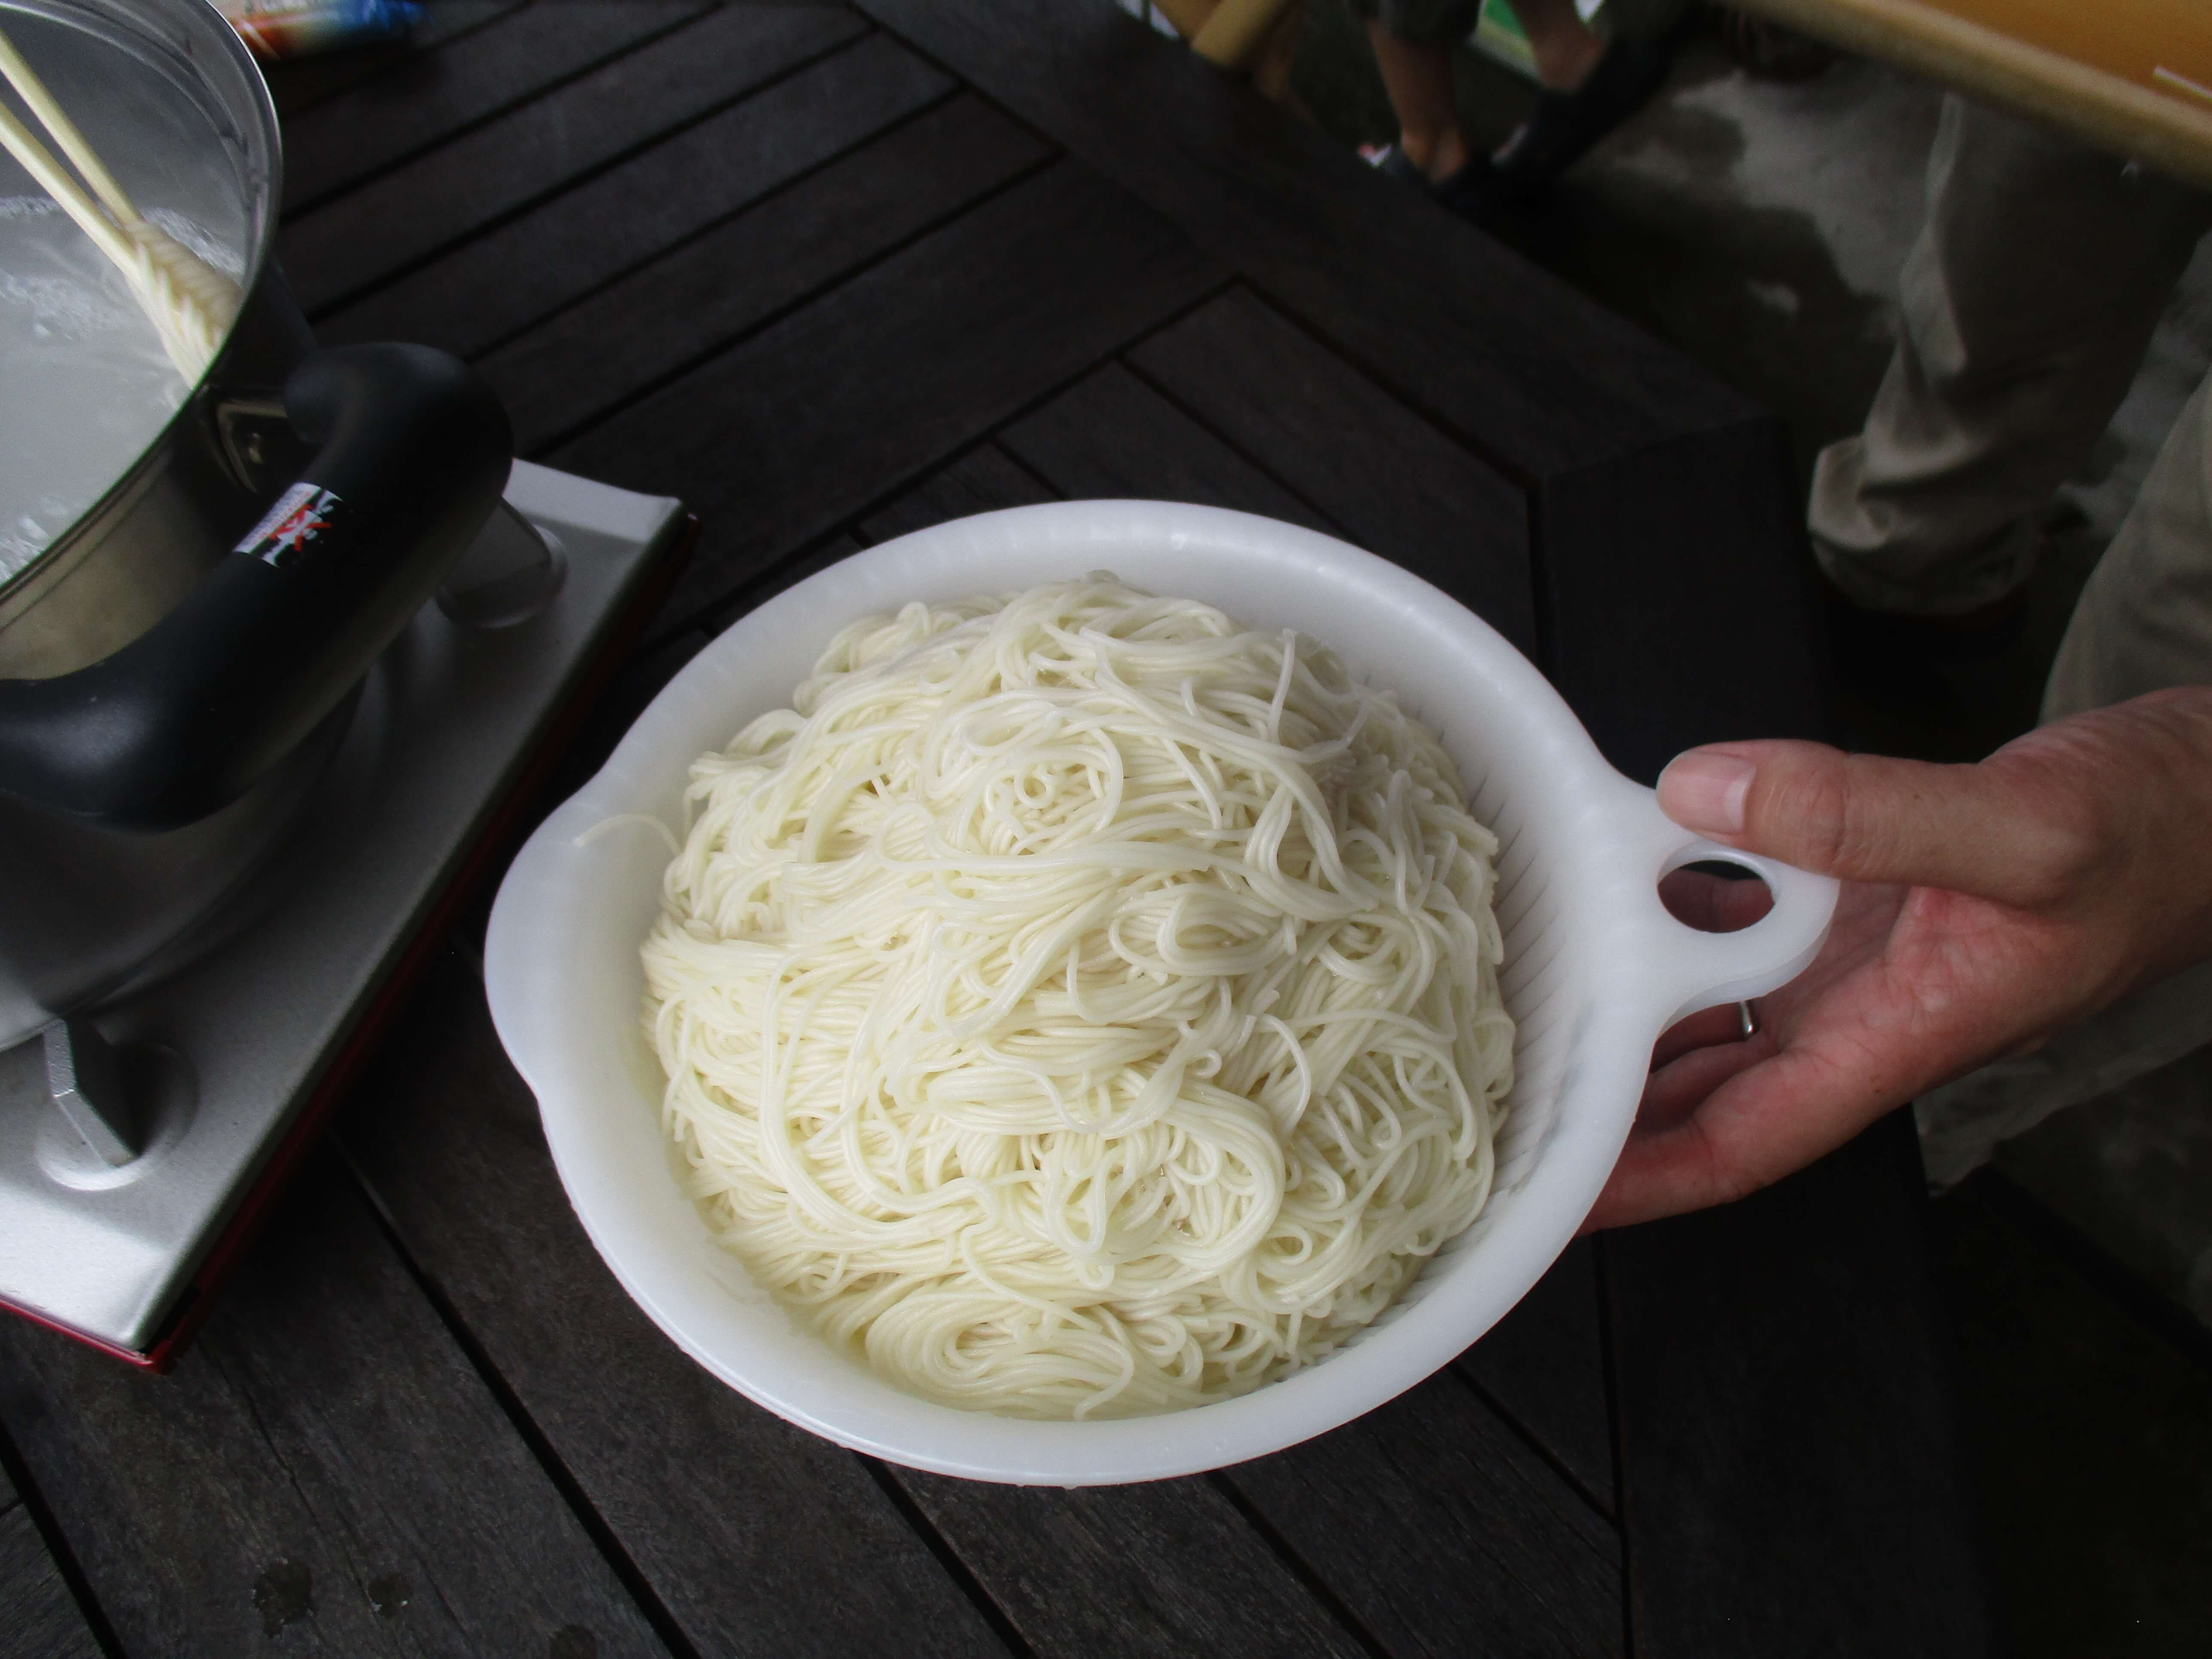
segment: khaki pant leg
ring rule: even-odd
[[[2047,721],[2178,684],[2212,684],[2212,380],[2206,381],[2185,404],[2123,525],[2091,578],[2068,628],[2046,692],[2043,715]],[[1995,1063],[1925,1096],[1917,1104],[1923,1162],[1932,1182],[1947,1187],[1988,1160],[1998,1142],[2024,1133],[2057,1110],[2112,1093],[2185,1057],[2207,1079],[2206,1098],[2212,1095],[2212,969],[2210,961],[2138,992],[2087,1022],[2057,1034],[2038,1053]]]
[[[2212,963],[2203,963],[2165,981],[2143,988],[2094,1018],[2057,1034],[2036,1053],[1997,1061],[1923,1096],[1914,1105],[1923,1166],[1931,1186],[1947,1188],[1988,1162],[2000,1142],[2026,1133],[2057,1111],[2123,1091],[2141,1078],[2183,1059],[2212,1078]]]
[[[1927,217],[1901,276],[1902,337],[1861,435],[1831,446],[1819,457],[1808,522],[1820,566],[1846,595],[1871,608],[1929,614],[1970,610],[2002,595],[2027,578],[2037,548],[2030,518],[2086,461],[2130,385],[2159,318],[2199,237],[2212,222],[2212,198],[1954,94],[1947,98],[1929,167]]]
[[[2212,410],[2207,410],[2212,380],[2208,379],[2186,402],[2120,529],[2093,573],[2075,607],[2046,687],[2042,716],[2046,722],[2168,687],[2212,684]]]

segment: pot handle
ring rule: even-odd
[[[155,627],[101,661],[52,679],[0,681],[0,793],[60,814],[110,828],[151,831],[191,823],[235,799],[303,738],[367,672],[476,537],[499,500],[512,462],[512,428],[495,395],[458,359],[425,346],[373,343],[319,350],[300,364],[284,387],[285,410],[301,439],[319,447],[301,473],[233,551]]]
[[[1644,890],[1654,998],[1665,1015],[1661,1030],[1701,1009],[1760,996],[1788,982],[1810,965],[1827,939],[1840,889],[1835,879],[1705,839],[1674,823],[1660,811],[1655,791],[1626,781],[1619,811],[1620,827],[1649,848],[1649,884]],[[1747,868],[1764,881],[1773,897],[1772,908],[1758,921],[1734,933],[1710,933],[1690,927],[1668,913],[1656,891],[1660,878],[1690,864],[1719,861]]]

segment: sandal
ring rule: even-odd
[[[1486,226],[1501,204],[1501,196],[1489,157],[1473,155],[1467,165],[1441,182],[1433,181],[1395,143],[1366,157],[1379,172],[1420,191],[1436,204],[1479,226]]]
[[[1541,91],[1530,118],[1519,126],[1491,158],[1500,193],[1514,202],[1527,204],[1540,198],[1564,172],[1650,97],[1664,80],[1669,59],[1666,47],[1658,42],[1614,40],[1577,88],[1571,92]]]

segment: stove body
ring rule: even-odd
[[[226,938],[175,972],[71,1024],[84,1064],[112,1052],[140,1121],[142,1151],[121,1162],[95,1147],[68,1112],[67,1046],[34,1037],[0,1054],[0,1304],[139,1364],[163,1367],[198,1320],[266,1198],[304,1146],[346,1068],[366,1048],[397,975],[581,678],[604,656],[674,550],[685,521],[678,502],[635,495],[518,461],[505,495],[566,565],[558,590],[543,609],[509,626],[473,626],[427,605],[367,678],[352,720],[307,811],[258,887],[266,898],[226,918]]]

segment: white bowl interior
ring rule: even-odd
[[[1069,1486],[1163,1477],[1259,1456],[1346,1422],[1421,1380],[1482,1334],[1536,1281],[1587,1214],[1629,1128],[1653,1038],[1689,1009],[1769,989],[1798,972],[1824,937],[1833,884],[1750,859],[1778,896],[1769,918],[1732,936],[1696,935],[1667,917],[1654,887],[1665,869],[1722,852],[1667,823],[1647,792],[1613,774],[1543,678],[1488,625],[1416,577],[1329,538],[1245,514],[1160,502],[1076,502],[1012,510],[941,526],[857,555],[774,599],[721,635],[660,694],[596,778],[539,829],[501,887],[487,953],[487,983],[501,1039],[536,1093],[561,1177],[592,1241],[631,1295],[698,1362],[762,1405],[833,1440],[906,1465],[980,1479]],[[1438,731],[1462,768],[1476,811],[1501,837],[1498,907],[1505,939],[1504,996],[1517,1024],[1516,1064],[1495,1192],[1478,1223],[1440,1252],[1392,1311],[1344,1350],[1305,1371],[1238,1399],[1164,1416],[1085,1423],[1033,1423],[945,1407],[906,1393],[822,1343],[750,1280],[680,1193],[658,1115],[662,1074],[641,1030],[639,945],[654,917],[690,762],[788,696],[837,627],[870,612],[1063,580],[1104,568],[1139,587],[1212,602],[1252,625],[1306,631]]]

